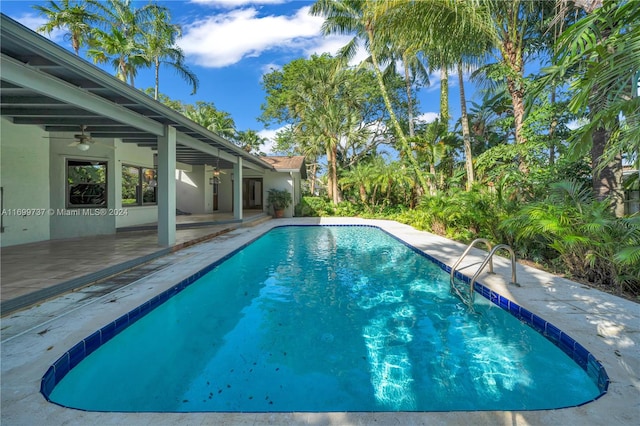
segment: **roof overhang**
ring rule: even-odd
[[[216,164],[223,168],[230,168],[242,158],[244,167],[259,170],[274,170],[271,165],[203,127],[140,91],[117,79],[99,68],[0,13],[0,47],[2,63],[0,69],[0,114],[17,124],[38,125],[51,132],[78,132],[82,126],[86,126],[86,132],[95,138],[117,138],[124,142],[157,150],[158,136],[163,136],[166,126],[175,127],[177,140],[176,161],[192,165],[205,164]]]

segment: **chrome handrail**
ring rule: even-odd
[[[483,262],[472,278],[470,282],[469,289],[469,296],[470,304],[473,305],[474,301],[474,285],[477,278],[480,273],[487,263],[491,261],[493,256],[497,250],[504,249],[508,250],[510,254],[511,260],[512,273],[511,280],[510,284],[518,286],[516,274],[516,265],[515,254],[513,250],[509,245],[503,244],[499,244],[492,249]]]
[[[504,249],[508,250],[511,257],[512,275],[510,284],[518,286],[516,274],[516,260],[514,250],[508,245],[504,244],[500,244],[494,247],[491,244],[487,239],[480,238],[471,242],[467,247],[463,253],[457,260],[451,269],[450,276],[450,282],[451,290],[458,294],[462,301],[473,311],[473,307],[475,295],[474,290],[474,285],[477,278],[486,266],[489,265],[489,273],[494,273],[493,268],[493,256],[497,250]],[[472,248],[479,243],[485,243],[489,250],[489,252],[471,279],[469,287],[469,297],[466,301],[460,290],[455,286],[455,275],[456,269]]]

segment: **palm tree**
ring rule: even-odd
[[[387,8],[400,7],[405,9],[404,19],[395,21],[396,30],[406,34],[410,40],[422,40],[425,46],[444,46],[448,51],[445,58],[468,56],[484,55],[495,51],[512,101],[516,142],[526,143],[523,127],[525,112],[525,98],[526,90],[523,77],[525,54],[532,39],[539,30],[538,22],[545,3],[520,0],[505,1],[501,0],[470,0],[466,1],[450,0],[434,0],[422,2],[415,2],[408,0],[397,0],[393,2],[387,2]],[[521,169],[526,172],[526,164],[520,163]]]
[[[46,23],[37,28],[37,31],[41,33],[50,33],[55,29],[66,29],[65,39],[71,41],[72,48],[77,56],[79,51],[82,46],[89,39],[92,27],[92,23],[96,21],[96,15],[90,11],[84,1],[80,2],[72,0],[61,0],[59,4],[52,0],[49,0],[48,6],[34,5],[33,7],[48,19]]]
[[[188,106],[185,110],[183,114],[190,119],[205,128],[223,137],[230,139],[234,138],[236,135],[236,128],[234,120],[228,112],[218,110],[212,102],[197,101],[195,106]]]
[[[358,40],[363,40],[370,54],[372,66],[393,126],[401,145],[417,176],[422,185],[426,185],[418,164],[413,155],[406,137],[392,106],[384,81],[384,77],[379,64],[377,54],[381,50],[377,47],[380,38],[377,34],[377,24],[381,15],[380,8],[384,2],[378,2],[374,0],[318,0],[311,8],[310,13],[315,16],[322,16],[326,19],[322,26],[324,35],[339,34],[347,34],[356,33],[355,37],[345,46],[341,50],[342,57],[349,60],[355,55]]]
[[[347,170],[341,178],[340,181],[341,186],[346,189],[353,187],[357,187],[358,190],[359,200],[363,205],[366,205],[368,199],[368,195],[372,182],[372,168],[370,164],[365,162],[361,162]]]
[[[589,114],[589,123],[578,130],[572,148],[576,155],[583,155],[590,150],[592,159],[593,191],[599,199],[610,198],[618,215],[623,215],[623,195],[621,189],[622,153],[640,153],[640,99],[634,86],[634,74],[638,72],[637,56],[635,52],[640,42],[638,23],[640,19],[640,2],[611,1],[596,9],[588,9],[589,14],[565,31],[558,41],[552,67],[546,68],[547,76],[543,81],[555,84],[560,79],[575,72],[571,80],[572,98],[568,107],[573,113]],[[619,120],[622,115],[623,123]]]
[[[418,154],[418,159],[429,167],[429,173],[428,186],[431,196],[435,195],[436,191],[436,167],[443,159],[447,152],[447,148],[443,139],[447,132],[447,125],[438,119],[427,124],[423,128],[419,130],[417,135],[414,140],[415,149]]]
[[[137,66],[146,63],[146,59],[142,54],[142,49],[140,44],[117,29],[113,29],[111,33],[107,33],[99,30],[94,30],[94,38],[92,43],[98,47],[89,49],[88,53],[96,63],[105,63],[110,62],[116,70],[115,76],[119,79],[132,85],[137,71]]]
[[[463,65],[461,60],[460,60],[457,67],[458,73],[461,111],[461,123],[463,138],[463,142],[465,157],[465,168],[467,177],[466,188],[469,192],[473,186],[474,180],[473,161],[471,145],[471,139],[468,116],[466,106],[466,102],[463,73]]]
[[[489,39],[480,31],[479,27],[473,19],[462,19],[462,14],[457,7],[442,7],[443,3],[448,6],[447,1],[412,2],[403,0],[385,2],[380,11],[391,17],[383,21],[383,28],[396,42],[409,43],[417,48],[426,59],[432,72],[439,69],[441,75],[440,88],[440,121],[448,127],[449,115],[448,82],[449,70],[457,66],[459,80],[461,88],[460,95],[464,141],[465,145],[465,165],[467,176],[467,189],[474,182],[473,161],[470,146],[470,138],[466,115],[466,101],[464,90],[463,70],[474,65],[482,59],[490,47]],[[459,3],[460,8],[465,9],[469,4]],[[426,16],[430,16],[431,20],[427,22]]]
[[[163,64],[170,66],[186,81],[192,85],[192,95],[196,93],[199,84],[197,76],[192,72],[188,68],[184,63],[185,59],[183,51],[175,44],[177,39],[181,36],[181,29],[179,25],[170,23],[170,16],[168,10],[154,4],[150,9],[150,20],[148,28],[144,33],[144,43],[143,54],[149,63],[153,64],[155,76],[155,88],[154,97],[157,101],[159,94],[159,75],[160,65]]]
[[[137,9],[131,0],[88,0],[99,12],[101,28],[94,28],[93,35],[95,40],[89,52],[96,62],[111,62],[117,70],[116,75],[122,80],[133,86],[138,68],[142,66],[147,67],[150,63],[144,55],[143,34],[148,30],[150,19],[150,13],[157,5],[149,4]]]
[[[260,146],[264,144],[267,140],[266,138],[260,136],[257,131],[249,129],[245,131],[237,131],[235,138],[238,143],[245,151],[259,153]]]

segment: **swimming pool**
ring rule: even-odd
[[[389,411],[519,410],[566,407],[589,402],[606,392],[608,380],[603,368],[582,346],[547,322],[478,284],[475,288],[488,299],[478,305],[479,316],[470,314],[458,300],[449,295],[448,273],[437,263],[374,227],[278,227],[238,252],[204,270],[84,339],[61,357],[43,377],[41,389],[46,398],[63,406],[100,411]]]

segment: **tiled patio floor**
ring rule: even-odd
[[[2,248],[0,252],[0,277],[2,309],[2,315],[55,295],[90,283],[141,264],[186,246],[209,239],[243,225],[243,223],[234,222],[232,214],[219,213],[215,215],[177,216],[176,242],[171,248],[158,245],[156,230],[121,232],[115,234],[92,237],[45,241]],[[264,215],[260,211],[250,210],[243,213],[245,225]],[[183,226],[193,226],[189,228],[180,228]]]

